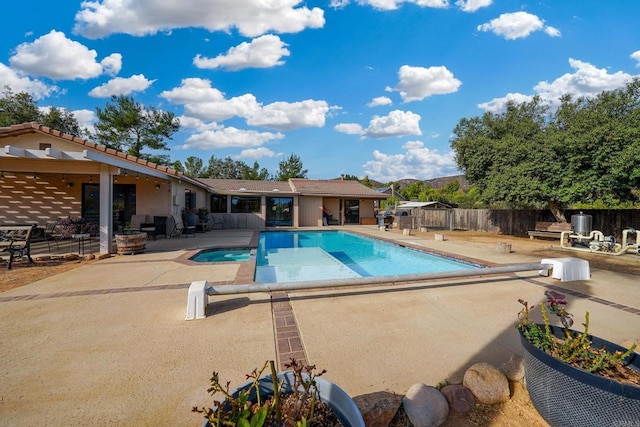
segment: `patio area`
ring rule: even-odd
[[[0,294],[3,337],[0,352],[4,367],[0,390],[0,422],[4,425],[151,425],[198,426],[201,416],[190,412],[191,407],[210,403],[206,390],[213,369],[234,386],[245,381],[245,375],[268,359],[286,361],[291,354],[328,371],[324,376],[355,396],[383,390],[403,394],[417,381],[434,386],[441,381],[460,382],[465,369],[476,362],[488,362],[498,366],[522,350],[513,324],[520,309],[519,298],[537,304],[547,289],[570,291],[568,311],[574,313],[578,324],[589,310],[592,333],[620,345],[640,340],[640,295],[637,275],[592,266],[592,281],[562,282],[530,272],[498,276],[440,280],[383,287],[373,286],[272,295],[265,293],[211,297],[206,320],[185,321],[187,290],[191,281],[202,280],[217,284],[248,283],[253,271],[246,263],[195,264],[187,259],[200,248],[255,246],[254,230],[234,229],[196,233],[195,237],[148,240],[146,253],[108,257]],[[445,241],[435,240],[432,232],[404,235],[396,231],[380,232],[376,226],[324,227],[367,234],[495,265],[538,262],[542,259],[582,255],[550,247],[556,242],[537,242],[538,249],[531,250],[529,239],[510,238],[514,252],[500,254],[494,249],[501,236],[483,242],[445,233]],[[37,243],[31,253],[37,256],[48,252]],[[624,262],[640,263],[640,257],[630,255]]]

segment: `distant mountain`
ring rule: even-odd
[[[465,179],[463,175],[456,175],[454,176],[442,177],[431,179],[426,180],[408,179],[404,179],[397,181],[402,189],[411,184],[417,182],[421,181],[426,185],[433,188],[437,189],[441,189],[449,183],[453,181],[458,181],[460,185],[460,188],[467,192],[470,186],[469,182]]]
[[[402,189],[411,184],[420,181],[432,188],[439,189],[443,188],[445,186],[450,182],[455,180],[459,182],[460,186],[464,191],[468,190],[470,186],[469,182],[465,179],[463,175],[457,175],[453,176],[443,177],[425,180],[411,179],[402,179],[397,181],[401,189]],[[388,183],[384,183],[373,180],[370,180],[373,188],[379,188],[386,187]],[[333,178],[338,180],[342,178],[340,178]]]

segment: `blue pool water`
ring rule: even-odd
[[[261,283],[290,282],[310,280],[322,280],[438,272],[474,269],[478,266],[426,253],[375,239],[363,237],[340,231],[297,231],[287,232],[261,232],[256,262],[255,281]]]
[[[240,262],[249,260],[251,250],[249,249],[239,248],[241,249],[211,249],[202,251],[190,258],[192,261],[199,262]]]

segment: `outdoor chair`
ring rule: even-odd
[[[131,217],[129,229],[132,232],[140,232],[143,224],[146,224],[151,222],[147,215],[134,214]]]
[[[172,215],[174,222],[174,227],[171,233],[172,237],[176,231],[179,234],[185,234],[185,237],[188,237],[189,234],[195,235],[196,228],[195,225],[185,225],[181,217],[177,215]]]
[[[153,216],[153,223],[145,223],[141,224],[140,231],[145,233],[149,236],[156,240],[158,235],[166,237],[166,232],[167,228],[166,225],[167,221],[167,217],[163,216]]]
[[[223,218],[224,228],[231,229],[231,228],[235,228],[235,223],[234,218],[231,214],[225,213],[223,216]]]
[[[59,249],[59,242],[62,238],[62,236],[58,229],[59,220],[55,221],[48,221],[45,226],[44,233],[44,237],[48,247],[48,251],[51,252],[50,242],[54,241],[56,245],[56,248]]]

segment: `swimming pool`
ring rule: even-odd
[[[234,249],[212,249],[204,250],[189,259],[195,262],[242,262],[250,260],[251,249],[245,248],[236,248]]]
[[[439,272],[475,269],[479,266],[415,250],[379,240],[340,231],[273,231],[260,233],[256,262],[255,282],[268,283],[314,280],[345,279],[351,278]]]

